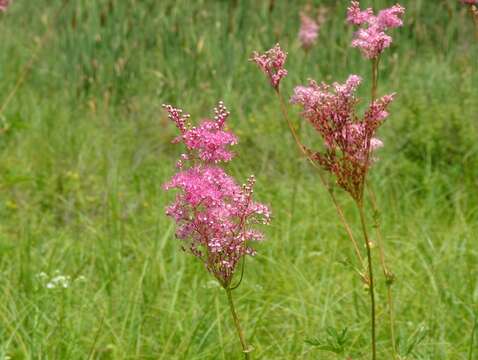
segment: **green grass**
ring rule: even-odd
[[[0,138],[0,359],[241,359],[240,349],[224,292],[194,258],[180,251],[172,223],[164,214],[164,206],[173,198],[160,187],[172,174],[180,148],[169,143],[176,133],[160,108],[163,102],[183,107],[197,119],[209,115],[217,100],[223,99],[231,112],[231,126],[239,135],[238,156],[228,169],[242,181],[251,173],[257,174],[256,197],[272,207],[274,218],[256,257],[248,260],[245,280],[236,294],[236,304],[255,359],[369,359],[368,296],[354,270],[354,254],[331,203],[312,168],[299,157],[265,77],[247,60],[252,50],[265,50],[278,41],[289,51],[289,76],[284,82],[284,93],[310,78],[343,81],[352,71],[366,78],[359,93],[367,98],[370,83],[369,66],[355,49],[348,47],[353,30],[344,24],[346,2],[314,1],[330,6],[328,21],[322,29],[319,45],[306,57],[296,39],[301,2],[276,1],[274,12],[269,15],[267,1],[174,0],[130,0],[70,1],[55,23],[53,18],[62,1],[37,0],[33,3],[17,1],[0,18],[0,105],[13,87],[49,25],[55,29],[26,80],[0,118],[5,131]],[[478,356],[478,334],[471,338],[478,315],[477,184],[478,152],[478,47],[468,15],[455,0],[429,1],[402,1],[408,9],[404,28],[394,31],[394,44],[381,65],[379,93],[398,92],[390,118],[379,134],[386,144],[369,180],[377,192],[388,259],[397,278],[394,291],[400,353],[404,359],[452,360]],[[383,277],[379,277],[379,359],[391,359]],[[328,329],[339,331],[348,328],[344,355],[321,351],[305,341],[315,339],[326,342]],[[56,272],[73,278],[68,289],[48,289],[40,273],[54,276]],[[347,195],[336,192],[359,236],[358,216]],[[312,146],[320,142],[304,123],[301,136]],[[392,1],[363,1],[364,5],[384,6]]]

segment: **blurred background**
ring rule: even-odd
[[[37,0],[33,3],[15,0],[0,20],[0,359],[239,359],[238,345],[223,293],[196,259],[180,251],[172,221],[164,216],[164,207],[175,195],[163,192],[161,186],[175,171],[174,164],[182,149],[170,143],[177,132],[160,107],[165,102],[185,109],[195,122],[211,115],[216,102],[223,100],[231,112],[229,127],[240,137],[236,158],[227,168],[241,183],[252,173],[257,176],[256,199],[270,205],[275,216],[256,257],[247,263],[245,280],[236,296],[242,322],[257,359],[368,359],[368,298],[356,273],[354,254],[332,204],[315,171],[301,158],[282,118],[276,97],[263,74],[248,60],[253,50],[265,51],[278,42],[288,53],[288,76],[282,83],[283,94],[290,97],[293,87],[309,80],[343,82],[351,72],[365,78],[359,91],[365,107],[370,91],[370,64],[350,44],[354,29],[345,23],[348,1],[150,0]],[[478,304],[477,196],[478,176],[478,43],[467,7],[456,0],[401,0],[406,10],[404,26],[391,32],[394,42],[381,59],[378,94],[397,93],[390,116],[378,135],[385,144],[370,175],[377,196],[388,261],[397,278],[394,288],[399,353],[403,359],[476,359]],[[314,17],[319,6],[324,17],[317,44],[305,53],[298,40],[301,10]],[[391,358],[383,277],[379,279],[379,358]],[[308,124],[301,124],[296,108],[289,109],[306,145],[320,147],[320,141]],[[336,191],[351,223],[358,225],[356,212],[347,195]],[[361,6],[379,8],[394,5],[394,1],[362,1]]]

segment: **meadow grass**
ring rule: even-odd
[[[161,0],[71,0],[57,19],[53,16],[63,1],[38,0],[33,3],[17,1],[0,18],[0,103],[8,95],[50,25],[55,29],[25,81],[0,117],[4,131],[0,137],[0,359],[240,359],[239,346],[223,292],[197,260],[179,250],[172,222],[164,216],[164,206],[173,198],[160,187],[172,175],[179,149],[169,144],[176,132],[161,109],[162,102],[181,106],[195,118],[209,113],[218,100],[224,100],[231,113],[230,125],[239,136],[238,157],[228,169],[244,182],[252,172],[257,176],[256,199],[271,206],[274,217],[256,257],[247,259],[245,279],[235,299],[254,359],[368,359],[369,349],[368,296],[356,274],[354,253],[326,192],[313,170],[299,155],[279,111],[279,107],[262,74],[248,61],[251,51],[269,49],[277,40],[289,53],[289,76],[282,82],[284,95],[309,78],[343,81],[353,71],[366,79],[359,92],[367,97],[371,71],[356,49],[348,47],[353,30],[344,23],[346,2],[314,1],[329,6],[328,19],[321,31],[318,45],[307,56],[298,45],[299,11],[305,2],[278,1],[270,14],[267,1]],[[404,28],[394,31],[394,43],[381,67],[379,94],[395,91],[399,94],[380,134],[385,144],[369,179],[377,194],[388,260],[397,278],[394,289],[399,351],[404,359],[473,359],[478,356],[476,327],[478,316],[477,184],[478,152],[478,48],[467,12],[454,0],[432,1],[402,1],[407,10]],[[378,346],[380,359],[391,359],[383,276],[378,276]],[[344,351],[339,355],[309,343],[334,344],[333,333],[347,329]],[[346,194],[336,191],[358,235],[358,217]],[[69,288],[47,288],[48,281],[59,274],[71,277]],[[312,146],[320,142],[304,123],[300,130],[304,141]],[[363,5],[391,5],[385,1],[363,1]]]

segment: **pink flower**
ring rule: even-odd
[[[478,0],[461,0],[462,3],[472,5],[478,5]]]
[[[367,8],[365,11],[361,11],[359,2],[357,1],[352,1],[351,4],[348,9],[347,17],[347,21],[351,24],[356,25],[360,25],[366,22],[371,18],[375,15],[373,15],[373,11],[371,8]]]
[[[0,11],[6,11],[6,10],[10,4],[10,0],[0,0]]]
[[[314,20],[303,13],[300,15],[301,21],[301,25],[298,37],[301,44],[304,49],[308,49],[313,46],[316,42],[319,34],[319,24]]]
[[[200,160],[210,163],[216,163],[222,161],[227,162],[233,158],[233,154],[227,147],[237,144],[237,139],[233,133],[224,130],[225,121],[228,119],[229,113],[221,101],[214,110],[215,114],[214,120],[205,120],[197,127],[188,126],[187,123],[189,117],[188,113],[183,115],[182,110],[174,108],[169,105],[164,105],[168,113],[168,117],[174,122],[182,134],[173,141],[177,142],[183,142],[186,146],[189,152],[196,150]],[[181,160],[191,160],[187,156]]]
[[[362,79],[356,75],[351,75],[344,84],[334,83],[330,85],[323,83],[319,84],[311,80],[308,86],[299,86],[295,88],[291,102],[302,106],[303,110],[301,116],[308,120],[321,136],[324,142],[324,150],[320,152],[314,152],[310,150],[311,155],[323,168],[336,176],[338,184],[347,191],[357,200],[361,195],[361,187],[366,174],[374,159],[370,153],[383,146],[382,142],[374,136],[376,131],[388,116],[387,108],[393,99],[394,94],[385,96],[375,101],[370,105],[361,118],[356,113],[357,100],[354,94]]]
[[[380,11],[377,17],[379,28],[385,30],[389,28],[395,28],[403,26],[403,21],[401,18],[405,12],[405,8],[398,4],[396,4],[390,8],[386,9]]]
[[[264,74],[268,77],[271,84],[273,88],[277,90],[279,86],[280,82],[287,74],[287,70],[283,69],[287,58],[287,54],[281,49],[279,44],[275,44],[277,45],[263,54],[259,54],[258,52],[254,52],[252,56],[251,61],[255,62],[259,67]]]
[[[364,11],[360,10],[360,5],[358,1],[352,1],[348,9],[347,20],[351,25],[362,25],[366,23],[367,27],[359,29],[355,34],[355,37],[352,42],[352,46],[360,48],[365,57],[371,59],[377,58],[384,50],[389,47],[392,42],[392,37],[386,34],[385,31],[391,28],[401,27],[403,25],[402,16],[404,15],[405,9],[398,4],[386,9],[380,11],[376,17],[373,13],[373,10],[369,8]]]
[[[258,224],[268,224],[270,220],[270,210],[264,205],[253,201],[253,189],[255,180],[252,175],[246,184],[239,186],[232,177],[214,163],[221,161],[228,161],[232,158],[226,147],[238,141],[233,134],[222,130],[228,117],[229,113],[223,104],[219,103],[214,121],[205,120],[196,128],[185,125],[189,116],[183,115],[181,110],[168,105],[164,106],[182,134],[175,142],[183,142],[188,150],[188,154],[182,154],[180,170],[164,186],[165,190],[175,189],[180,190],[174,202],[167,207],[166,214],[174,219],[177,225],[176,234],[178,239],[183,241],[183,248],[202,260],[209,272],[213,274],[224,287],[229,287],[237,265],[244,255],[255,255],[255,250],[248,245],[248,241],[259,241],[263,239],[262,233],[253,228]]]

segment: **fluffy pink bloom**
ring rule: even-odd
[[[478,0],[461,0],[462,3],[472,5],[478,5]]]
[[[310,150],[310,154],[322,167],[336,176],[338,184],[352,195],[355,199],[359,199],[364,178],[373,161],[370,152],[383,146],[382,142],[374,136],[378,128],[388,116],[387,108],[393,99],[393,95],[387,95],[371,103],[361,118],[356,113],[357,100],[354,94],[362,79],[356,75],[351,75],[344,84],[334,83],[330,85],[323,83],[319,84],[311,80],[308,86],[299,86],[295,88],[291,102],[302,106],[303,110],[301,115],[312,124],[323,139],[325,147],[323,152],[314,152]]]
[[[166,214],[174,219],[177,225],[176,235],[184,244],[183,248],[203,261],[208,271],[213,274],[224,287],[229,286],[237,265],[244,255],[255,255],[255,250],[248,245],[248,241],[259,241],[263,239],[263,234],[253,228],[258,224],[268,224],[270,220],[270,210],[264,205],[253,201],[254,176],[250,177],[247,183],[241,186],[221,168],[214,164],[218,161],[229,161],[232,157],[226,147],[238,141],[233,134],[221,130],[230,113],[221,102],[215,110],[216,115],[214,121],[205,120],[196,128],[189,128],[186,122],[189,117],[182,114],[182,110],[165,105],[171,119],[175,122],[182,134],[176,141],[185,143],[189,153],[182,155],[180,171],[164,185],[165,190],[174,189],[180,190],[174,202],[167,207]]]
[[[366,22],[371,18],[374,16],[373,11],[371,8],[367,8],[365,11],[361,11],[359,2],[357,1],[352,1],[350,6],[348,8],[347,17],[347,21],[351,24],[356,25],[360,25]]]
[[[263,54],[259,54],[258,52],[254,52],[252,56],[251,61],[255,62],[259,67],[264,74],[268,77],[271,84],[273,88],[277,90],[279,86],[280,82],[287,74],[287,70],[283,69],[287,58],[287,54],[281,49],[279,44],[276,44],[273,48],[267,51]]]
[[[319,34],[319,24],[313,19],[303,13],[300,16],[301,21],[301,25],[298,37],[301,44],[304,49],[308,49],[313,46],[316,42]]]
[[[175,139],[175,142],[183,142],[190,153],[195,149],[199,159],[206,162],[215,163],[222,161],[228,162],[233,158],[233,154],[227,147],[237,144],[237,139],[233,133],[224,130],[225,121],[228,119],[229,113],[221,101],[214,110],[215,114],[214,120],[205,119],[199,126],[195,127],[187,124],[189,117],[188,113],[183,115],[182,110],[174,108],[168,104],[164,106],[168,112],[168,117],[174,122],[181,133],[179,137]],[[188,156],[183,156],[183,160],[188,159]]]
[[[391,28],[399,27],[403,25],[402,17],[403,17],[405,10],[402,6],[398,4],[386,9],[380,11],[378,15],[374,15],[373,10],[369,8],[363,11],[360,9],[360,5],[358,1],[352,1],[348,9],[347,20],[351,25],[366,25],[366,27],[360,29],[355,33],[355,37],[352,42],[352,46],[360,48],[364,56],[370,59],[377,58],[385,49],[389,47],[392,42],[392,37],[388,35],[385,31]]]
[[[10,4],[10,0],[0,0],[0,11],[6,11],[6,10]]]

